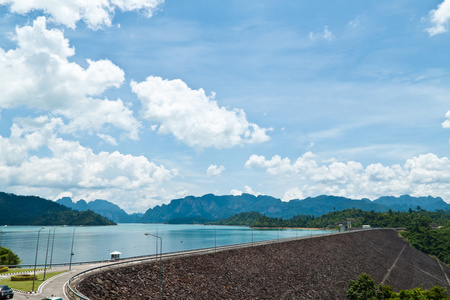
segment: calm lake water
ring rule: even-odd
[[[158,239],[151,235],[159,235],[162,239],[162,252],[165,253],[227,245],[293,237],[330,233],[329,231],[286,229],[252,229],[248,227],[232,226],[177,225],[153,224],[120,224],[116,226],[75,227],[46,227],[40,231],[38,244],[38,231],[42,227],[30,226],[12,226],[2,227],[3,236],[0,231],[1,245],[10,249],[18,255],[22,261],[22,265],[34,265],[36,254],[38,248],[37,265],[44,265],[47,257],[47,264],[62,264],[69,263],[72,244],[73,240],[73,252],[72,263],[93,261],[108,260],[112,251],[120,251],[123,258],[156,254],[156,243]]]

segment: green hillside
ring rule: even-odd
[[[91,211],[81,212],[73,211],[69,208],[49,200],[34,196],[22,196],[0,192],[0,211],[2,211],[0,218],[0,225],[87,225],[115,225],[115,223]]]
[[[328,213],[319,217],[300,215],[286,220],[279,218],[272,218],[264,216],[250,225],[253,227],[297,227],[320,228],[325,228],[336,227],[340,224],[347,224],[347,221],[351,221],[352,227],[361,227],[366,224],[372,227],[389,228],[405,228],[417,223],[424,224],[434,223],[438,225],[443,225],[450,221],[450,212],[441,210],[435,212],[431,212],[423,210],[411,210],[407,212],[395,212],[391,210],[384,212],[364,211],[360,209],[347,209],[345,210]]]
[[[243,213],[237,214],[223,220],[208,223],[206,224],[213,225],[228,225],[247,226],[251,226],[255,221],[264,217],[264,215],[260,213],[256,212],[245,212],[247,213]]]

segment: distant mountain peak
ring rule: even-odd
[[[434,211],[436,209],[450,209],[450,205],[444,202],[441,198],[427,197],[413,197],[409,195],[399,197],[385,196],[373,201],[366,198],[360,200],[347,198],[341,196],[321,195],[314,197],[308,197],[302,200],[296,198],[285,203],[280,199],[265,195],[256,196],[244,193],[240,195],[227,195],[217,196],[213,194],[208,194],[198,197],[192,196],[188,196],[184,198],[173,200],[169,203],[149,209],[142,218],[142,222],[171,222],[171,220],[185,220],[191,218],[200,218],[212,220],[224,219],[237,214],[254,211],[270,217],[289,218],[298,215],[312,215],[319,216],[329,212],[352,208],[360,209],[368,211],[372,211],[384,212],[390,209],[407,211],[412,205],[414,209],[419,205],[423,209]]]
[[[117,205],[106,200],[98,199],[88,202],[82,199],[74,203],[71,198],[65,197],[55,201],[58,203],[71,208],[75,210],[81,211],[85,211],[90,210],[117,223],[135,223],[140,222],[140,218],[142,217],[142,214],[133,214],[129,215],[122,209]]]

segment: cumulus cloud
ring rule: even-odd
[[[243,193],[250,194],[256,196],[263,195],[263,194],[259,192],[255,192],[252,188],[248,186],[244,186],[244,191],[239,191],[241,190],[234,189],[230,191],[230,194],[234,196],[239,196],[243,194]]]
[[[81,0],[77,1],[57,0],[36,0],[32,1],[16,0],[0,0],[0,5],[9,5],[11,12],[22,14],[29,13],[35,11],[42,11],[49,17],[52,22],[64,25],[71,28],[75,28],[78,21],[83,20],[91,29],[97,29],[104,26],[111,26],[115,10],[118,9],[124,12],[129,11],[140,11],[147,17],[151,17],[153,14],[165,0]]]
[[[447,120],[446,120],[442,123],[442,127],[445,128],[450,129],[450,112],[449,110],[446,114],[446,116]]]
[[[311,32],[310,31],[308,36],[310,40],[325,39],[323,40],[331,41],[335,39],[335,38],[332,32],[328,30],[328,26],[325,26],[322,32],[317,33]]]
[[[117,146],[118,144],[115,138],[111,137],[110,135],[102,134],[98,133],[100,134],[97,134],[97,136],[109,144],[114,145],[112,146]]]
[[[287,190],[281,200],[286,202],[295,199],[304,199],[305,197],[304,192],[303,192],[297,187],[293,188],[291,188]]]
[[[447,28],[450,18],[450,0],[444,0],[440,5],[439,3],[438,8],[433,10],[429,12],[431,24],[435,25],[426,29],[430,36],[434,36],[434,35],[446,32],[448,30]]]
[[[195,90],[190,89],[182,80],[164,80],[159,77],[148,77],[145,81],[139,83],[132,81],[130,86],[142,103],[141,115],[146,120],[159,123],[158,132],[162,134],[172,134],[179,140],[192,147],[199,148],[211,147],[220,148],[228,148],[246,143],[258,143],[267,141],[271,138],[267,134],[268,129],[260,127],[247,121],[244,111],[240,109],[229,110],[224,107],[220,107],[214,99],[214,94],[207,96],[203,89]]]
[[[16,120],[11,129],[10,137],[0,137],[0,181],[4,186],[37,190],[46,189],[51,190],[54,195],[59,195],[64,192],[70,192],[75,195],[88,193],[92,197],[96,195],[109,195],[111,200],[119,202],[124,202],[137,192],[148,194],[145,196],[161,196],[160,191],[165,183],[177,176],[177,169],[168,169],[161,165],[157,165],[142,156],[125,155],[118,152],[104,152],[94,153],[92,149],[81,146],[78,142],[65,140],[58,138],[55,132],[63,125],[61,119],[56,118],[50,119],[46,116],[33,119],[28,118]],[[32,155],[43,149],[50,154],[44,156]],[[143,195],[135,195],[137,200]]]
[[[239,190],[235,189],[233,189],[230,191],[230,195],[237,196],[239,196],[243,194],[243,192]]]
[[[317,164],[314,159],[314,154],[311,152],[307,152],[297,159],[295,163],[291,164],[291,162],[289,158],[282,159],[280,156],[276,155],[272,157],[272,159],[268,160],[263,156],[253,155],[249,158],[245,165],[246,168],[251,168],[258,167],[265,168],[269,174],[275,175],[284,174],[297,174],[308,169],[317,168]]]
[[[19,47],[6,51],[0,48],[0,108],[6,109],[24,106],[30,108],[46,111],[65,117],[70,121],[66,128],[66,132],[73,133],[79,130],[99,131],[107,124],[126,131],[130,138],[137,139],[140,124],[134,117],[128,105],[120,100],[96,99],[107,89],[120,86],[124,80],[124,72],[109,60],[101,60],[97,61],[87,60],[88,67],[84,69],[79,65],[68,60],[75,52],[74,48],[69,46],[69,41],[65,39],[62,31],[54,29],[47,30],[45,17],[39,17],[34,21],[32,26],[17,27],[14,39]]]
[[[226,168],[222,165],[220,166],[214,165],[210,165],[207,169],[207,175],[211,177],[220,176],[221,174],[225,169]]]
[[[312,153],[308,152],[299,158],[292,164],[288,158],[283,159],[279,156],[275,156],[268,160],[263,156],[252,155],[244,165],[248,168],[264,168],[267,173],[278,177],[289,178],[297,182],[297,186],[289,188],[283,197],[283,201],[321,194],[327,194],[357,198],[374,198],[386,195],[395,195],[410,194],[414,196],[424,196],[428,195],[439,196],[450,201],[450,160],[446,157],[441,158],[433,154],[420,155],[407,160],[403,165],[397,165],[385,166],[379,163],[371,164],[364,168],[361,163],[352,161],[346,162],[333,161],[325,162],[317,162]]]

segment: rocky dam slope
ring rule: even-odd
[[[345,299],[345,292],[348,288],[348,283],[363,273],[371,275],[377,284],[382,282],[393,287],[395,291],[417,287],[430,288],[437,285],[450,289],[449,281],[450,269],[429,256],[411,247],[393,230],[370,230],[263,245],[219,252],[212,254],[175,258],[162,261],[162,290],[164,299]],[[83,279],[76,289],[91,299],[159,299],[159,263],[152,262],[144,264],[112,269],[91,275]]]

